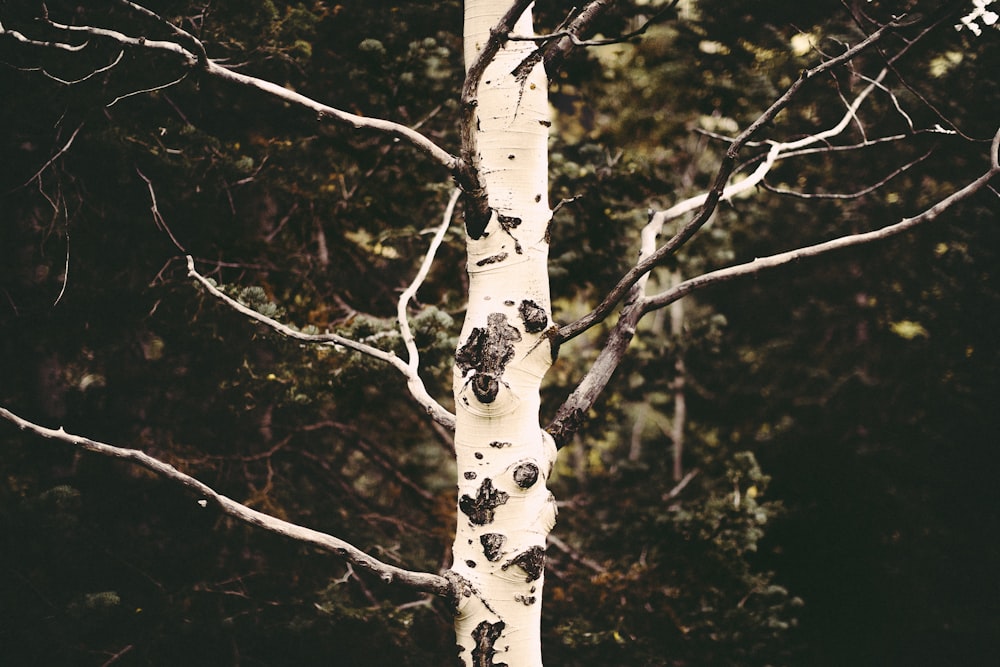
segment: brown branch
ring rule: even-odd
[[[568,38],[574,47],[593,47],[620,44],[642,36],[659,21],[660,17],[672,10],[678,4],[679,0],[673,0],[670,4],[662,8],[646,21],[637,29],[613,38],[583,40],[578,36],[578,32],[583,26],[577,26],[575,31],[568,27],[548,34],[530,36],[511,34],[507,36],[510,41],[526,41],[546,43],[563,38]]]
[[[204,508],[211,502],[225,514],[244,523],[281,535],[336,555],[377,576],[385,583],[395,583],[416,590],[446,597],[452,595],[452,587],[446,578],[434,574],[406,570],[380,561],[348,543],[331,535],[279,519],[246,506],[220,494],[201,481],[182,472],[170,465],[139,450],[123,448],[68,433],[63,429],[50,429],[24,419],[0,406],[0,416],[21,428],[42,437],[66,443],[87,451],[131,463],[192,490],[199,495],[198,505]]]
[[[615,0],[592,0],[583,7],[565,26],[563,31],[578,37],[586,31],[595,21],[615,4]],[[571,38],[563,37],[540,46],[532,57],[541,59],[544,63],[547,72],[551,75],[560,69],[564,60],[576,46]]]
[[[889,174],[875,183],[853,193],[806,193],[772,186],[762,180],[760,184],[764,189],[775,194],[803,199],[831,199],[844,200],[860,198],[877,190],[893,179],[929,157],[934,152],[932,150],[894,170]]]
[[[607,385],[624,356],[636,332],[638,323],[644,313],[641,298],[625,304],[616,324],[611,331],[597,358],[577,387],[559,408],[553,420],[545,429],[552,437],[559,449],[569,444],[573,436],[585,423],[588,412]]]
[[[577,387],[559,408],[554,419],[546,428],[560,448],[566,446],[585,421],[587,413],[603,391],[624,356],[642,317],[649,312],[666,306],[698,289],[752,275],[797,261],[889,238],[936,218],[947,209],[989,186],[989,182],[1000,173],[1000,129],[992,141],[989,170],[970,184],[917,215],[876,231],[848,236],[707,273],[679,284],[652,297],[644,297],[639,290],[632,290],[598,358]]]

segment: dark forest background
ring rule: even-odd
[[[1000,301],[998,197],[994,186],[910,236],[698,293],[683,302],[684,329],[672,333],[667,312],[651,317],[577,442],[562,452],[553,486],[561,508],[547,571],[544,647],[551,665],[984,665],[1000,651],[1000,437]],[[389,562],[436,572],[448,565],[455,501],[449,442],[408,399],[398,376],[375,362],[282,339],[221,306],[186,277],[185,254],[235,297],[299,327],[333,330],[393,347],[395,299],[412,277],[452,186],[447,174],[404,145],[334,126],[250,92],[189,76],[173,86],[132,96],[180,78],[178,63],[127,50],[115,67],[67,86],[115,60],[118,50],[97,40],[72,57],[0,40],[0,405],[46,426],[149,452],[252,507],[337,535]],[[984,172],[1000,106],[1000,32],[955,30],[964,3],[700,2],[663,16],[641,41],[576,53],[553,84],[552,202],[579,197],[559,210],[552,228],[554,317],[565,324],[586,311],[633,260],[648,205],[666,206],[707,188],[725,146],[697,129],[730,135],[756,117],[802,70],[903,8],[942,18],[942,25],[898,63],[888,80],[913,127],[887,94],[876,94],[859,115],[868,138],[901,132],[907,139],[858,151],[803,157],[777,166],[768,183],[805,192],[855,193],[931,150],[931,156],[869,195],[847,199],[799,199],[761,190],[727,204],[659,282],[897,221],[922,210]],[[334,558],[221,519],[185,491],[133,468],[31,437],[3,424],[0,431],[0,660],[9,665],[439,665],[452,652],[451,619],[445,606],[358,575]],[[462,71],[460,2],[221,2],[150,2],[149,6],[203,38],[211,55],[348,111],[411,123],[454,152]],[[464,307],[464,240],[456,223],[420,296],[415,326],[432,392],[448,401],[451,357]],[[767,134],[781,140],[831,126],[882,61],[875,50],[846,70],[813,83]],[[51,18],[161,37],[164,29],[111,3],[48,2]],[[544,389],[543,419],[551,415],[600,348],[598,330],[564,347]],[[684,486],[673,478],[671,429],[679,374],[686,397]],[[598,28],[611,36],[641,25],[656,3],[625,3]],[[0,3],[2,25],[37,35],[39,2]],[[540,25],[554,28],[572,2],[539,2]],[[817,49],[795,49],[810,34]]]

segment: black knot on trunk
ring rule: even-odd
[[[527,489],[534,485],[537,481],[539,476],[539,469],[533,462],[525,462],[517,465],[513,472],[513,478],[518,487],[523,489]]]

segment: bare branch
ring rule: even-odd
[[[403,341],[407,351],[408,359],[408,367],[412,373],[418,373],[419,359],[419,351],[416,346],[409,324],[407,313],[408,302],[413,299],[432,267],[436,253],[450,225],[461,191],[456,189],[451,196],[441,222],[436,231],[421,266],[409,287],[401,294],[397,303],[397,317]]]
[[[761,186],[768,191],[776,194],[804,199],[836,199],[843,200],[860,198],[882,187],[895,177],[903,173],[932,155],[932,150],[894,170],[889,174],[875,183],[853,193],[805,193],[777,187],[769,185],[766,181],[761,181]]]
[[[185,248],[179,242],[170,229],[159,210],[156,197],[155,191],[151,180],[144,175],[143,172],[136,167],[136,172],[147,185],[151,202],[150,210],[157,227],[165,231],[176,248],[182,252],[186,252]]]
[[[27,68],[23,71],[38,71],[48,78],[61,84],[70,86],[82,83],[97,75],[113,69],[118,64],[119,64],[124,56],[124,50],[120,50],[114,60],[107,65],[96,69],[80,78],[73,80],[66,80],[54,75],[43,68]]]
[[[154,92],[168,88],[178,84],[188,77],[189,73],[185,72],[183,75],[169,82],[129,92],[118,96],[105,106],[109,108],[124,99],[143,94]]]
[[[240,313],[267,326],[288,337],[306,342],[346,348],[390,364],[406,378],[408,389],[413,397],[424,409],[431,418],[449,429],[454,429],[455,418],[453,414],[440,405],[427,391],[419,375],[395,354],[333,333],[319,334],[306,334],[262,314],[240,303],[222,292],[210,281],[195,270],[193,257],[187,256],[188,275],[198,281],[209,293]]]
[[[547,537],[547,543],[565,554],[574,562],[600,574],[606,573],[607,569],[592,559],[583,555],[577,550],[555,535],[551,533]]]
[[[452,594],[451,584],[443,576],[422,572],[410,571],[382,562],[339,538],[283,520],[253,509],[220,494],[201,481],[180,471],[168,464],[139,450],[123,448],[68,433],[63,428],[50,429],[26,420],[0,406],[0,416],[21,428],[42,437],[70,444],[81,449],[134,464],[194,491],[200,496],[198,504],[205,509],[211,501],[225,514],[242,522],[295,540],[334,554],[377,576],[385,583],[395,583],[420,591],[446,597]]]
[[[564,38],[570,39],[573,46],[592,47],[619,44],[642,36],[653,26],[658,22],[661,17],[670,11],[678,4],[679,0],[674,1],[662,8],[646,21],[637,29],[613,38],[584,40],[579,38],[578,31],[585,26],[576,25],[576,31],[568,28],[544,35],[529,36],[512,34],[508,35],[508,39],[512,41],[528,41],[545,43]]]
[[[144,37],[132,37],[118,31],[114,30],[90,26],[64,24],[47,19],[42,19],[45,23],[55,29],[70,33],[102,38],[117,42],[123,46],[146,48],[153,50],[165,51],[180,56],[185,63],[190,66],[197,64],[197,57],[185,48],[174,42],[163,40],[151,40]]]
[[[82,122],[72,133],[64,145],[48,160],[43,164],[39,170],[23,183],[23,186],[26,186],[36,179],[38,179],[47,168],[55,162],[59,157],[67,152],[78,134],[84,125]]]
[[[80,52],[88,46],[87,42],[77,45],[60,42],[43,40],[37,40],[29,38],[19,31],[6,29],[0,23],[0,36],[5,35],[23,44],[36,47],[54,49],[69,52]]]
[[[591,0],[565,25],[564,32],[577,36],[582,34],[602,15],[615,4],[614,0]],[[576,46],[569,37],[562,37],[539,47],[533,57],[543,60],[546,70],[550,75],[559,70],[563,62],[568,55]]]
[[[274,83],[225,68],[214,61],[210,61],[205,70],[207,74],[216,78],[259,90],[291,104],[314,111],[318,120],[330,118],[358,129],[368,129],[381,132],[395,138],[404,139],[453,173],[457,173],[460,166],[458,158],[445,151],[423,134],[405,125],[383,119],[363,117],[340,110]]]
[[[763,165],[745,180],[732,185],[728,184],[736,166],[736,159],[743,146],[763,127],[772,121],[791,101],[807,82],[822,73],[851,60],[860,53],[871,47],[891,31],[907,24],[901,19],[881,27],[864,40],[846,50],[841,54],[802,72],[799,78],[767,109],[731,142],[717,172],[712,188],[707,192],[679,203],[667,210],[656,212],[651,222],[661,223],[697,208],[697,214],[677,231],[671,239],[653,253],[642,257],[609,292],[601,303],[590,313],[577,321],[559,328],[559,340],[564,341],[576,336],[604,320],[642,277],[673,254],[690,239],[711,218],[720,202],[758,183],[778,158],[782,150],[793,150],[825,140],[840,133],[850,124],[858,107],[877,86],[873,82],[860,93],[839,122],[827,130],[796,141],[782,143],[769,141],[771,148]],[[880,81],[887,73],[884,69],[876,80]]]
[[[70,239],[68,214],[67,213],[65,235],[66,247],[62,285],[58,294],[52,305],[55,306],[59,304],[66,291],[68,284],[70,265]]]
[[[119,0],[120,4],[147,18],[151,19],[167,29],[181,39],[187,42],[196,53],[199,63],[205,66],[208,61],[207,53],[203,42],[187,31],[163,18],[151,10],[129,0]]]
[[[821,243],[766,257],[756,259],[750,262],[710,272],[688,280],[645,300],[643,310],[647,312],[663,307],[699,289],[753,275],[805,259],[809,259],[847,248],[868,244],[890,238],[935,219],[946,210],[988,186],[989,182],[1000,173],[1000,160],[997,155],[1000,144],[1000,130],[998,130],[992,148],[990,169],[974,181],[918,214],[894,224],[874,231],[844,236]]]
[[[205,75],[219,80],[253,88],[297,107],[308,109],[321,121],[328,118],[358,129],[374,130],[408,142],[457,175],[461,165],[459,159],[438,146],[426,136],[402,124],[382,119],[365,117],[349,113],[322,103],[272,82],[228,69],[215,61],[202,59],[204,45],[189,33],[173,25],[135,3],[127,2],[127,6],[148,16],[156,18],[194,48],[194,52],[176,42],[129,36],[119,31],[91,26],[70,25],[46,20],[47,25],[71,34],[112,41],[124,47],[168,53],[180,58],[183,68],[198,69]],[[22,33],[5,29],[0,24],[0,36],[6,35],[29,45],[72,51],[79,50],[87,46],[55,42],[45,42],[27,39]],[[149,90],[158,90],[164,86],[160,86]]]
[[[585,421],[587,412],[599,398],[624,356],[642,317],[647,313],[668,305],[694,291],[708,286],[752,275],[793,262],[825,254],[834,251],[877,241],[891,237],[934,219],[950,207],[988,186],[990,180],[1000,173],[1000,159],[996,156],[1000,145],[999,129],[992,148],[990,170],[968,185],[916,216],[876,231],[848,236],[707,273],[680,283],[652,297],[644,297],[637,288],[632,290],[597,359],[576,388],[559,408],[554,419],[546,428],[560,448],[566,446]]]

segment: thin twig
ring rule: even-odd
[[[255,89],[268,94],[292,105],[312,111],[320,121],[329,118],[358,129],[369,129],[407,141],[456,175],[461,164],[460,160],[437,145],[426,136],[404,125],[383,119],[371,118],[349,113],[322,103],[272,82],[238,72],[223,66],[216,60],[204,61],[198,47],[194,46],[196,53],[176,42],[135,37],[111,29],[80,25],[71,25],[43,19],[50,27],[72,34],[112,41],[124,47],[169,53],[180,58],[183,66],[189,70],[199,68],[203,75]],[[79,50],[85,46],[54,42],[43,42],[29,39],[19,32],[4,29],[0,24],[0,36],[8,35],[19,41],[37,46],[67,50]],[[191,45],[201,45],[199,41],[188,33],[164,21],[178,36],[187,35],[184,42],[193,41]],[[130,7],[139,10],[145,9],[134,3],[128,3]],[[165,86],[159,86],[149,90],[157,90]]]
[[[851,193],[805,193],[769,185],[766,181],[761,181],[760,185],[768,191],[781,195],[804,199],[832,199],[843,200],[860,198],[882,187],[891,180],[934,154],[932,150],[898,168],[877,182],[858,191]]]
[[[807,82],[818,75],[850,60],[875,44],[888,33],[905,24],[901,19],[885,25],[861,42],[847,49],[841,54],[802,72],[798,79],[743,131],[730,144],[716,174],[712,188],[707,192],[679,203],[667,210],[655,212],[650,222],[656,225],[695,209],[697,214],[677,231],[667,242],[653,253],[640,257],[636,265],[625,274],[592,312],[576,321],[559,328],[558,341],[564,342],[580,334],[604,320],[644,275],[671,256],[698,232],[711,217],[720,202],[750,187],[760,181],[784,150],[795,150],[840,134],[850,123],[859,106],[875,88],[874,82],[860,92],[839,122],[831,128],[795,141],[779,143],[769,141],[771,148],[766,159],[766,168],[759,167],[751,176],[737,184],[728,185],[736,165],[736,159],[741,149],[762,127],[771,122],[791,101]],[[888,71],[884,68],[875,81],[880,81]]]
[[[163,217],[159,210],[155,193],[154,187],[151,180],[145,176],[140,169],[136,166],[135,171],[146,184],[149,192],[151,203],[151,213],[155,222],[157,227],[165,231],[176,248],[183,253],[187,251],[177,239]]]
[[[42,165],[40,169],[24,182],[22,186],[26,186],[36,179],[40,177],[42,173],[58,159],[59,157],[67,152],[78,134],[84,125],[82,122],[72,133],[68,140],[54,155]]]

